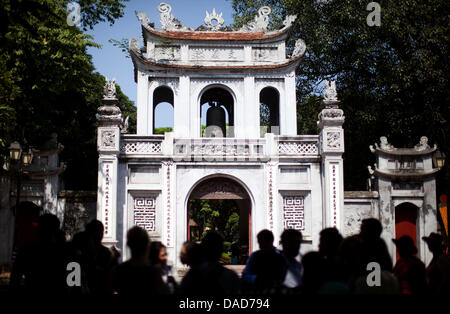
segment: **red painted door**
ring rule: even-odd
[[[410,236],[413,240],[415,245],[417,246],[416,241],[416,236],[417,232],[416,225],[418,208],[414,205],[410,203],[405,203],[398,205],[395,209],[395,234],[397,239],[405,235]],[[399,257],[398,252],[397,254],[397,260]]]

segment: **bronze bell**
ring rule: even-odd
[[[205,131],[206,137],[226,137],[226,125],[225,110],[217,104],[212,104],[210,108],[208,108],[206,116],[206,129]]]

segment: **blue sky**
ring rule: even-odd
[[[136,18],[135,11],[141,11],[146,12],[151,22],[154,22],[156,28],[161,28],[157,6],[164,1],[158,0],[131,0],[126,3],[125,13],[123,17],[117,20],[112,27],[107,23],[102,23],[95,26],[94,30],[87,32],[89,34],[94,36],[94,41],[102,45],[102,48],[89,48],[88,52],[93,58],[93,62],[95,67],[98,72],[110,79],[115,78],[122,90],[132,101],[136,102],[137,90],[137,86],[134,81],[133,72],[133,65],[130,58],[126,58],[125,54],[118,48],[113,46],[108,40],[113,39],[119,40],[123,38],[129,39],[133,37],[140,39],[142,34],[140,23]],[[229,25],[233,23],[232,13],[233,15],[231,0],[167,0],[163,2],[167,2],[173,8],[171,13],[185,25],[189,27],[196,28],[204,23],[204,19],[206,15],[206,9],[210,13],[214,7],[218,14],[223,13],[223,17],[225,21],[225,25]],[[171,110],[169,110],[170,105],[159,105],[156,114],[157,116],[156,127],[171,125],[173,120]]]

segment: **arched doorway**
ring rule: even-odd
[[[215,86],[207,89],[200,97],[200,103],[201,137],[234,137],[234,100],[232,95],[225,87],[219,86]]]
[[[417,227],[418,207],[410,203],[406,202],[399,205],[395,207],[395,235],[396,239],[397,239],[405,235],[410,236],[413,240],[415,245],[417,246]],[[399,257],[398,252],[397,254],[397,260]]]
[[[221,234],[224,239],[225,252],[222,261],[228,264],[240,265],[245,263],[251,251],[251,200],[245,188],[239,183],[227,177],[213,177],[202,181],[194,188],[189,197],[187,205],[187,219],[188,223],[187,230],[188,231],[187,238],[191,241],[200,241],[207,231],[212,230]]]

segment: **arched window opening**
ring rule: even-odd
[[[169,87],[165,86],[160,87],[156,88],[153,94],[153,134],[163,134],[166,132],[172,132],[174,125],[174,98],[173,91]]]
[[[273,133],[276,135],[280,135],[279,107],[279,93],[275,88],[267,87],[260,91],[260,133],[262,138],[267,133]]]
[[[234,137],[234,103],[232,95],[228,91],[223,88],[217,87],[209,89],[203,93],[200,100],[201,112],[201,137]]]

